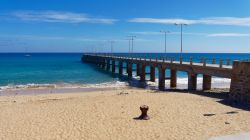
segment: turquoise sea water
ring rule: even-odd
[[[0,86],[13,85],[22,85],[35,83],[36,84],[58,84],[63,83],[76,84],[80,84],[99,83],[113,81],[114,79],[107,75],[100,72],[92,66],[81,62],[81,58],[82,54],[75,54],[77,53],[67,54],[43,53],[29,54],[32,56],[27,57],[23,54],[17,53],[19,54],[0,54]]]
[[[120,79],[116,76],[112,76],[109,74],[103,72],[99,69],[92,65],[86,64],[81,62],[82,53],[31,53],[28,58],[24,53],[0,53],[0,86],[16,85],[37,84],[59,84],[63,83],[72,84],[97,84],[101,83],[114,82]],[[187,59],[191,56],[194,58],[194,61],[199,61],[199,58],[204,57],[208,58],[225,59],[237,60],[250,59],[250,54],[198,54],[186,53],[182,56]],[[162,56],[165,54],[154,53],[150,54],[132,54],[138,56],[157,57]],[[172,56],[178,58],[180,54],[176,53],[170,53],[166,56]],[[178,73],[178,77],[185,77],[185,73]],[[127,54],[115,54],[118,55],[129,55]]]

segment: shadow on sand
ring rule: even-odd
[[[165,92],[171,92],[184,93],[188,93],[206,97],[218,99],[219,100],[215,102],[217,102],[224,105],[239,109],[247,111],[250,111],[250,106],[249,104],[245,104],[237,102],[234,102],[229,99],[229,89],[212,89],[208,91],[201,91],[203,90],[194,91],[178,89],[166,89]],[[228,112],[225,114],[235,114],[238,112],[232,111]]]
[[[250,105],[244,104],[238,102],[234,102],[230,100],[229,99],[229,89],[212,89],[208,91],[204,91],[200,90],[196,91],[185,90],[173,89],[168,89],[164,91],[172,91],[182,93],[188,93],[211,98],[220,99],[217,102],[222,104],[228,106],[235,108],[240,109],[247,111],[250,111]],[[225,114],[233,114],[238,113],[234,111],[230,111],[232,112],[228,112]]]

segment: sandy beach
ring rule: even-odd
[[[167,91],[163,92],[158,91],[133,88],[125,88],[123,89],[116,89],[92,91],[76,93],[27,95],[22,95],[0,96],[0,139],[10,140],[11,139],[68,139],[78,139],[95,140],[104,139],[125,140],[129,139],[134,140],[142,139],[183,140],[201,140],[210,138],[216,136],[233,134],[241,132],[250,132],[250,112],[246,110],[238,108],[234,108],[217,101],[223,100],[218,96],[213,96],[217,98],[182,92],[171,92]],[[133,119],[140,115],[139,106],[145,104],[149,106],[149,115],[152,119],[145,121]]]

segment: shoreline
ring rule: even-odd
[[[155,89],[140,87],[141,86],[135,87],[128,86],[124,86],[122,87],[99,87],[101,88],[94,87],[96,88],[90,87],[73,87],[69,88],[65,87],[49,88],[31,88],[15,89],[0,91],[0,96],[7,96],[26,95],[32,95],[49,94],[62,94],[75,93],[79,93],[94,92],[101,91],[118,90],[122,90],[135,89],[146,90],[157,91],[161,92],[157,89]],[[213,88],[210,90],[206,92],[216,93],[227,92],[229,93],[229,88]],[[167,89],[164,91],[160,91],[163,92],[182,92],[187,93],[185,92],[190,92],[189,90],[185,89]],[[194,92],[196,93],[204,92],[206,91],[198,90]],[[190,91],[192,92],[193,92],[195,91]]]
[[[146,81],[145,83],[141,82],[137,79],[133,79],[133,80],[118,81],[108,82],[93,84],[71,84],[67,83],[53,84],[34,84],[18,85],[0,86],[0,97],[1,95],[5,95],[28,94],[33,94],[52,93],[56,93],[77,92],[94,91],[102,89],[109,89],[130,88],[138,88],[147,89],[158,90],[158,80],[157,78],[155,82]],[[230,85],[230,80],[223,78],[213,78],[212,83],[212,89],[229,89]],[[186,90],[187,88],[188,83],[187,82],[187,78],[178,78],[177,83],[177,90]],[[202,88],[202,78],[198,78],[197,81],[197,90],[201,90]],[[166,90],[171,90],[169,86],[170,86],[170,81],[166,80]]]
[[[61,87],[59,88],[41,88],[25,89],[9,90],[2,91],[0,92],[0,96],[7,96],[24,95],[32,95],[49,94],[62,94],[73,93],[77,93],[81,92],[82,93],[98,91],[105,91],[113,89],[118,89],[116,88],[109,87],[103,88],[91,88],[93,87],[85,88],[67,88]]]

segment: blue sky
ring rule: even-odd
[[[167,30],[171,32],[167,35],[167,52],[180,52],[180,27],[173,24],[176,23],[187,23],[188,25],[183,28],[183,52],[207,52],[250,53],[250,0],[104,0],[13,0],[0,0],[0,52],[23,52],[27,50],[30,52],[81,52],[85,51],[106,52],[110,52],[110,40],[114,40],[114,52],[128,52],[128,47],[129,43],[127,39],[129,35],[135,35],[134,46],[134,52],[164,52],[164,35],[158,31],[163,30]]]

